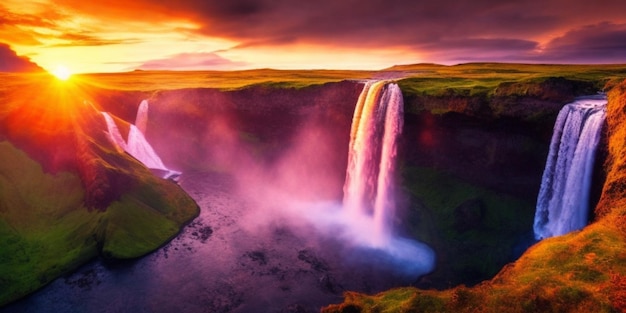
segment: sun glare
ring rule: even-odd
[[[69,79],[71,75],[71,73],[67,67],[62,65],[59,65],[51,72],[53,75],[59,79],[64,81]]]

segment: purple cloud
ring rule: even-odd
[[[136,68],[146,70],[196,70],[200,69],[209,70],[222,70],[231,69],[244,66],[247,63],[239,62],[234,62],[220,56],[215,53],[184,53],[175,55],[168,58],[153,60],[144,63]]]
[[[451,60],[496,58],[492,61],[573,62],[626,62],[626,55],[618,41],[623,42],[621,25],[626,24],[626,1],[618,0],[574,1],[570,0],[520,0],[516,1],[482,0],[469,1],[459,0],[420,1],[410,0],[319,0],[312,2],[296,2],[289,0],[179,0],[174,2],[166,0],[109,1],[105,3],[74,0],[58,0],[58,4],[70,7],[79,12],[118,19],[171,20],[188,20],[198,25],[197,33],[213,38],[224,38],[239,43],[234,49],[247,49],[260,46],[275,48],[298,44],[313,44],[331,47],[367,50],[380,48],[413,50],[421,55],[442,57],[426,60],[436,62]],[[562,36],[546,44],[543,39]],[[88,37],[84,42],[101,43]],[[544,44],[543,50],[534,49]],[[139,15],[135,12],[148,12]]]
[[[30,61],[30,59],[25,57],[21,57],[16,54],[16,52],[11,49],[10,46],[4,43],[0,43],[0,72],[27,72],[42,71],[42,68],[36,64]]]

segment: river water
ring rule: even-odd
[[[390,269],[376,251],[349,247],[341,243],[332,232],[323,232],[303,221],[296,223],[276,217],[265,219],[257,214],[248,214],[255,211],[255,202],[246,198],[235,180],[228,175],[212,173],[187,173],[181,177],[180,184],[199,204],[202,212],[174,240],[153,253],[137,260],[111,264],[98,259],[87,264],[68,276],[61,277],[39,291],[17,302],[2,308],[0,312],[246,312],[318,312],[321,306],[342,301],[342,291],[351,290],[373,293],[397,286],[410,284],[415,277],[404,277]],[[264,219],[257,223],[253,219]]]

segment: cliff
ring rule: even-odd
[[[472,92],[459,87],[425,90],[431,83],[440,88],[437,81],[428,83],[428,79],[409,78],[398,81],[404,89],[406,113],[401,155],[402,207],[395,219],[402,233],[427,243],[437,254],[437,270],[418,281],[418,285],[427,288],[446,288],[460,284],[472,285],[492,277],[507,263],[517,258],[531,242],[531,228],[535,201],[550,140],[553,121],[561,106],[578,95],[591,92],[594,83],[574,79],[548,78],[494,83],[471,96]],[[235,89],[197,88],[145,91],[102,90],[95,93],[103,108],[127,120],[133,120],[140,99],[150,99],[151,117],[147,135],[166,163],[184,171],[218,171],[244,176],[257,170],[280,172],[286,170],[298,177],[306,177],[305,182],[281,181],[278,176],[272,183],[304,199],[341,199],[347,161],[349,133],[355,103],[363,85],[355,80],[294,87],[271,84],[256,84]],[[480,105],[464,106],[469,101]]]
[[[596,219],[582,230],[563,236],[546,239],[532,246],[516,261],[506,266],[493,278],[471,288],[460,286],[443,291],[425,290],[413,288],[400,288],[374,295],[366,295],[350,292],[346,293],[344,303],[327,307],[322,312],[553,312],[620,312],[626,310],[626,255],[624,251],[626,243],[626,231],[624,217],[624,172],[625,160],[624,146],[626,130],[623,123],[626,100],[626,82],[610,90],[607,120],[608,158],[605,164],[607,176],[596,211]]]

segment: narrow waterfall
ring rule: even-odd
[[[534,231],[536,239],[541,239],[565,234],[582,228],[587,224],[589,207],[589,197],[596,150],[601,135],[601,131],[606,112],[605,108],[607,101],[605,97],[587,97],[578,99],[562,108],[556,120],[547,160],[538,197],[534,223]]]
[[[402,131],[403,123],[403,101],[401,91],[397,84],[380,81],[373,83],[367,82],[359,98],[355,110],[352,123],[346,179],[344,186],[344,196],[343,205],[350,218],[359,219],[365,217],[373,218],[374,236],[371,243],[375,246],[385,246],[392,236],[391,221],[395,213],[395,173],[398,138]]]
[[[153,148],[148,142],[142,132],[134,125],[130,125],[126,151],[133,156],[142,162],[147,167],[151,169],[161,170],[166,172],[169,171],[164,164]]]
[[[106,112],[101,112],[104,118],[107,125],[108,130],[107,134],[108,138],[120,152],[127,150],[127,145],[118,128],[115,122],[111,116]]]
[[[145,134],[147,130],[148,116],[148,101],[146,100],[142,100],[138,108],[137,114],[136,116],[135,125],[139,130],[141,133]]]
[[[134,157],[151,170],[163,178],[176,180],[181,173],[167,168],[153,148],[146,139],[140,127],[132,124],[130,126],[129,132],[126,142],[123,138],[113,118],[106,112],[101,112],[106,122],[108,130],[107,135],[110,141],[121,151],[125,151]],[[136,123],[140,123],[141,127],[146,130],[147,120],[148,103],[144,99],[139,107],[136,119]]]

